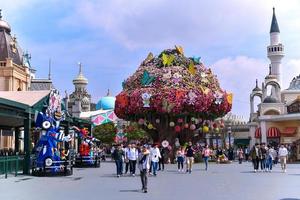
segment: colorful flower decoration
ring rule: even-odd
[[[152,123],[155,124],[161,123],[154,120],[166,116],[177,118],[185,115],[189,119],[192,117],[206,119],[215,119],[223,116],[232,109],[232,94],[224,91],[220,86],[218,80],[209,68],[206,68],[200,60],[200,57],[187,58],[183,53],[183,47],[177,46],[173,49],[167,49],[163,51],[156,57],[151,52],[132,76],[123,81],[123,91],[116,96],[115,113],[119,118],[131,121],[136,120],[140,118],[144,118],[150,121],[149,116],[156,115]],[[197,124],[202,123],[196,120],[192,123]]]

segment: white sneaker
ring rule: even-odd
[[[258,171],[255,169],[254,172],[255,173]]]
[[[284,173],[288,172],[286,171],[288,170],[284,169]]]
[[[179,170],[178,168],[178,172],[181,172],[180,168]]]
[[[135,177],[135,174],[132,174],[133,177]]]

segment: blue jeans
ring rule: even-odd
[[[266,160],[266,168],[270,170],[272,170],[272,167],[273,161],[271,157],[268,157]]]
[[[116,165],[117,175],[121,175],[122,173],[123,164],[122,160],[115,160]]]
[[[154,161],[151,162],[152,166],[152,170],[154,171],[152,171],[155,176],[156,174],[156,173],[158,166],[158,162],[152,162]]]
[[[205,170],[209,169],[208,168],[208,159],[209,157],[208,156],[204,156],[203,158],[205,163]]]

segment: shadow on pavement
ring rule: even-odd
[[[300,200],[299,198],[282,198],[284,199],[279,199],[282,200]]]
[[[239,173],[243,173],[258,174],[275,174],[273,173],[278,174],[278,173],[282,174],[282,172],[280,171],[264,172],[260,171],[256,172],[252,171],[243,171]]]
[[[110,178],[117,178],[117,176],[113,174],[104,174],[99,177]]]
[[[141,190],[120,190],[120,192],[141,192]]]
[[[29,180],[33,179],[31,178],[24,178],[20,179],[14,182],[19,182]]]

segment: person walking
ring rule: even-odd
[[[266,160],[266,167],[268,172],[271,172],[272,170],[273,163],[275,152],[274,148],[272,146],[268,145],[267,155]]]
[[[250,152],[250,156],[252,160],[254,169],[255,174],[256,173],[259,167],[259,150],[260,148],[258,143],[256,143],[252,148]]]
[[[260,163],[261,169],[262,171],[266,171],[266,162],[267,150],[265,144],[266,143],[261,143],[260,152],[259,150],[260,156]]]
[[[249,152],[250,154],[249,146],[247,146],[244,151],[245,157],[246,162],[248,162],[249,158]]]
[[[132,176],[135,176],[136,167],[136,163],[138,156],[138,152],[136,148],[135,149],[135,144],[131,144],[128,150],[127,154],[127,158],[129,161],[130,172]]]
[[[206,145],[203,151],[203,157],[205,164],[205,169],[207,172],[208,168],[208,160],[210,156],[212,151],[211,150],[208,145]]]
[[[192,171],[192,167],[194,160],[194,149],[192,147],[192,142],[189,142],[187,147],[186,148],[185,154],[186,156],[186,161],[187,167],[186,172],[191,173]]]
[[[154,144],[154,146],[151,150],[150,154],[151,160],[151,166],[153,175],[156,176],[157,174],[158,164],[159,160],[161,157],[160,151],[158,147],[158,144]]]
[[[279,157],[282,170],[285,174],[286,171],[286,164],[287,160],[288,152],[287,148],[282,144],[281,144],[279,149],[278,154]]]
[[[125,155],[124,164],[125,162],[125,169],[124,173],[127,174],[129,169],[129,165],[128,152],[130,147],[131,149],[131,144],[129,144],[125,147],[124,151]]]
[[[237,150],[238,161],[239,159],[239,164],[242,164],[242,161],[244,157],[244,153],[241,147]]]
[[[112,152],[112,157],[114,160],[116,164],[117,177],[120,177],[122,173],[123,158],[124,154],[123,150],[122,149],[121,145],[118,145],[116,149],[115,147],[113,154]]]
[[[164,147],[161,146],[160,149],[160,153],[161,157],[159,158],[159,162],[158,171],[162,170],[163,172],[164,170],[164,163],[166,151]]]
[[[147,193],[148,178],[148,174],[150,167],[150,152],[148,150],[146,145],[143,145],[141,151],[138,156],[138,166],[140,171],[140,175],[142,184],[142,191],[145,193]]]
[[[177,150],[176,154],[176,158],[178,166],[178,172],[182,172],[184,171],[183,167],[184,159],[184,151],[182,147],[181,147]]]

